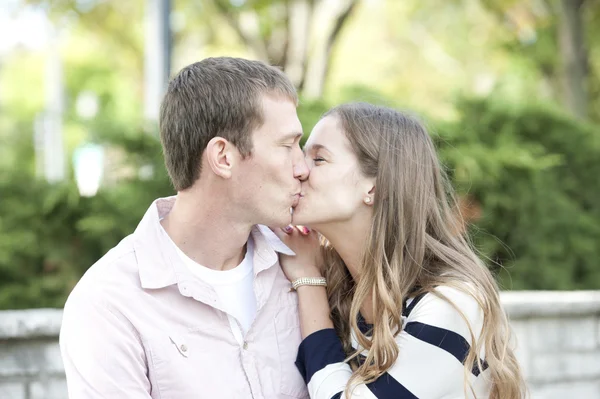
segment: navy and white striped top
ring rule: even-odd
[[[403,329],[396,339],[399,349],[398,358],[391,368],[373,383],[357,385],[352,392],[352,398],[419,399],[437,398],[450,399],[473,397],[469,388],[465,391],[465,371],[463,363],[467,356],[471,340],[468,326],[457,310],[446,301],[431,293],[418,297],[409,299],[403,313]],[[330,399],[346,398],[342,394],[352,374],[350,366],[344,362],[345,356],[341,343],[334,329],[324,329],[307,336],[300,346],[296,363],[307,384],[311,399]],[[464,292],[448,287],[439,287],[435,289],[452,301],[464,314],[468,320],[474,335],[477,340],[483,324],[483,312],[474,298]],[[467,376],[477,398],[488,398],[490,394],[490,382],[484,353],[480,353],[483,365],[483,372],[475,365],[471,373]],[[365,332],[371,327],[361,322],[361,331]],[[356,340],[352,339],[353,348],[359,347]]]

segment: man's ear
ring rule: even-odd
[[[208,165],[215,174],[225,179],[229,179],[232,174],[232,169],[237,159],[237,149],[233,144],[224,138],[218,136],[211,139],[206,147],[205,154]]]

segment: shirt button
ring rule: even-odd
[[[243,344],[243,349],[246,350],[248,349],[248,343],[245,341]]]
[[[187,347],[185,344],[182,344],[180,347],[180,348],[182,352],[186,352],[188,348]]]

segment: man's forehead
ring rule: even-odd
[[[262,126],[257,130],[262,130],[267,131],[269,135],[279,140],[288,138],[292,140],[298,136],[302,136],[302,125],[297,115],[295,107],[289,103],[285,105],[280,103],[278,107],[274,107],[265,112]]]
[[[300,130],[300,127],[291,127],[287,129],[283,129],[275,127],[273,127],[270,129],[265,129],[263,125],[263,128],[255,130],[253,133],[253,137],[254,139],[258,138],[260,140],[267,140],[275,142],[279,142],[283,143],[298,140],[303,136],[303,132]]]

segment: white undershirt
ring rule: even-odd
[[[212,287],[219,298],[224,310],[226,311],[232,331],[241,346],[244,340],[243,337],[250,327],[256,315],[256,301],[253,288],[254,275],[253,270],[253,262],[252,258],[254,245],[251,237],[249,237],[245,257],[239,265],[232,269],[224,271],[220,271],[214,270],[199,264],[190,258],[173,243],[177,252],[184,263],[192,273],[196,277]]]

